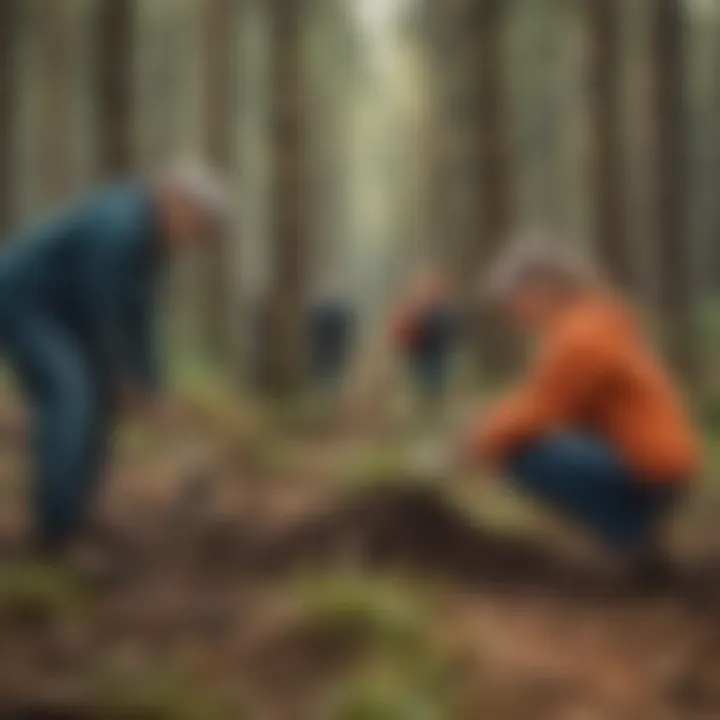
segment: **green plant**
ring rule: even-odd
[[[303,584],[297,594],[297,623],[306,627],[355,638],[370,650],[375,650],[398,655],[421,652],[428,643],[427,630],[430,623],[429,611],[426,605],[389,581],[358,577],[330,579]]]
[[[453,698],[450,685],[445,682],[428,682],[422,661],[397,667],[382,663],[365,670],[357,676],[349,679],[329,697],[323,716],[329,720],[449,720],[452,716]]]
[[[92,679],[91,703],[108,720],[241,720],[243,715],[239,708],[202,685],[191,677],[172,668],[145,668],[129,670],[105,669]]]
[[[380,445],[351,459],[344,473],[345,482],[350,485],[358,485],[363,487],[376,485],[399,484],[409,481],[406,464],[406,458],[399,447],[392,445]]]
[[[4,567],[0,573],[0,617],[16,622],[39,622],[52,621],[80,610],[85,599],[82,586],[74,576],[59,566],[50,563],[33,562]]]

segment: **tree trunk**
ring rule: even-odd
[[[621,0],[586,0],[590,55],[589,69],[592,107],[595,192],[594,199],[596,241],[604,271],[617,286],[629,293],[636,289],[636,268],[633,255],[633,246],[626,234],[622,127],[620,105],[621,67],[620,63],[621,43]]]
[[[427,254],[445,268],[454,281],[463,283],[467,261],[467,214],[460,211],[467,179],[469,138],[473,134],[468,116],[467,89],[468,74],[465,62],[466,39],[467,0],[425,0],[425,35],[430,59],[428,63],[428,81],[431,85],[432,101],[429,131],[432,135],[422,150],[426,153],[428,194],[427,198],[428,226],[428,243]]]
[[[306,366],[306,340],[304,330],[304,318],[307,295],[307,274],[305,265],[310,251],[306,244],[305,221],[306,199],[303,194],[305,169],[304,114],[302,80],[302,1],[270,0],[272,61],[271,82],[271,138],[273,157],[272,193],[273,197],[271,282],[269,315],[270,319],[268,356],[270,385],[268,391],[286,398],[300,391]]]
[[[479,232],[479,242],[476,246],[476,267],[481,270],[494,258],[512,229],[514,206],[512,189],[509,126],[506,90],[508,83],[505,74],[505,54],[503,12],[503,0],[478,0],[477,47],[478,118],[479,162],[478,171],[484,199]]]
[[[473,299],[478,280],[486,276],[489,267],[513,230],[515,204],[513,195],[508,110],[506,92],[508,85],[505,60],[504,0],[475,0],[475,61],[474,66],[477,94],[477,175],[482,198],[477,233],[473,246],[472,261],[468,266],[471,274],[467,281]],[[492,375],[504,374],[512,364],[514,353],[508,334],[491,311],[483,310],[476,326],[479,360],[484,369]]]
[[[49,202],[57,201],[67,194],[70,187],[72,170],[71,165],[73,128],[70,113],[72,100],[68,97],[73,69],[71,53],[72,41],[72,18],[67,4],[57,0],[45,0],[42,6],[45,35],[43,49],[45,92],[43,145],[44,189],[45,199]]]
[[[17,41],[19,29],[20,0],[4,0],[0,5],[0,231],[3,235],[12,229],[15,218],[15,180],[16,164],[15,159],[16,137],[16,91],[18,79],[17,74]]]
[[[698,365],[693,298],[693,253],[688,238],[687,207],[687,165],[685,119],[683,22],[681,0],[652,0],[652,45],[654,77],[654,101],[653,114],[656,123],[655,146],[657,165],[656,206],[659,264],[659,308],[667,352],[677,371],[689,381],[697,380]]]
[[[480,16],[480,0],[426,0],[426,26],[432,57],[430,76],[434,95],[433,139],[425,150],[430,153],[429,164],[432,173],[429,223],[435,244],[434,253],[447,268],[455,283],[465,293],[477,279],[477,242],[479,197],[478,155],[479,141],[476,97],[479,90],[477,63],[477,50],[480,39],[477,29],[483,22]]]
[[[713,188],[720,188],[720,7],[718,7],[713,17],[714,26],[712,34],[714,42],[714,51],[712,55],[712,61],[714,78],[713,89],[713,111],[712,115],[713,123],[712,135],[713,139]],[[710,242],[712,243],[710,272],[711,278],[711,289],[715,294],[720,286],[720,247],[718,243],[720,236],[720,204],[716,200],[716,195],[713,191],[713,209],[712,226]]]
[[[237,43],[239,31],[235,0],[205,0],[204,15],[204,74],[203,78],[205,121],[204,130],[204,144],[206,156],[215,169],[223,172],[226,177],[230,177],[235,161],[237,129],[235,107],[236,94],[234,88]],[[229,231],[206,249],[206,261],[204,267],[204,324],[206,331],[206,344],[212,360],[233,366],[236,360],[234,333],[239,332],[239,327],[233,327],[234,307],[233,279],[236,275],[232,245],[234,239]]]
[[[135,30],[135,0],[101,0],[97,9],[96,49],[97,74],[96,78],[97,118],[98,167],[101,180],[112,180],[124,178],[130,175],[134,166],[133,128],[134,124],[133,101],[133,65]]]

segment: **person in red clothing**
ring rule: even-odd
[[[422,404],[424,415],[431,417],[441,415],[447,382],[457,339],[457,325],[451,288],[443,274],[436,271],[425,271],[414,278],[391,319],[391,329],[392,341],[406,365]]]
[[[663,521],[682,498],[701,464],[699,440],[682,398],[665,367],[652,350],[634,315],[622,299],[597,283],[588,272],[553,250],[536,245],[514,248],[494,269],[488,289],[493,300],[518,326],[537,340],[537,357],[518,389],[499,402],[473,431],[464,448],[465,456],[501,467],[519,489],[544,502],[591,531],[609,547],[644,556],[653,547]]]

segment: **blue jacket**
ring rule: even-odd
[[[157,391],[160,383],[154,323],[162,250],[151,194],[144,186],[132,185],[111,189],[82,201],[59,216],[16,234],[0,252],[0,338],[9,346],[25,322],[48,320],[58,323],[80,344],[98,378],[114,385],[123,377],[129,377],[149,391]]]

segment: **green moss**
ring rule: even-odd
[[[3,568],[0,574],[0,617],[13,622],[38,622],[53,621],[77,612],[84,606],[85,597],[82,586],[74,576],[57,565],[47,563],[33,562]]]
[[[454,693],[447,666],[439,658],[430,664],[426,659],[414,658],[400,665],[383,661],[368,665],[357,675],[350,678],[332,693],[324,709],[323,717],[329,720],[450,720],[458,703]]]
[[[322,580],[301,585],[296,598],[298,623],[303,626],[357,639],[369,650],[377,650],[395,655],[401,655],[422,652],[429,643],[428,629],[431,625],[429,603],[413,596],[391,581],[357,577],[348,577]]]
[[[411,481],[407,471],[406,458],[401,448],[394,445],[380,445],[351,459],[343,475],[345,482],[351,486],[355,485],[363,487],[401,484]]]
[[[245,716],[237,705],[206,688],[186,674],[171,668],[143,668],[131,671],[107,670],[100,673],[92,680],[91,703],[102,715],[110,720],[241,720]]]

